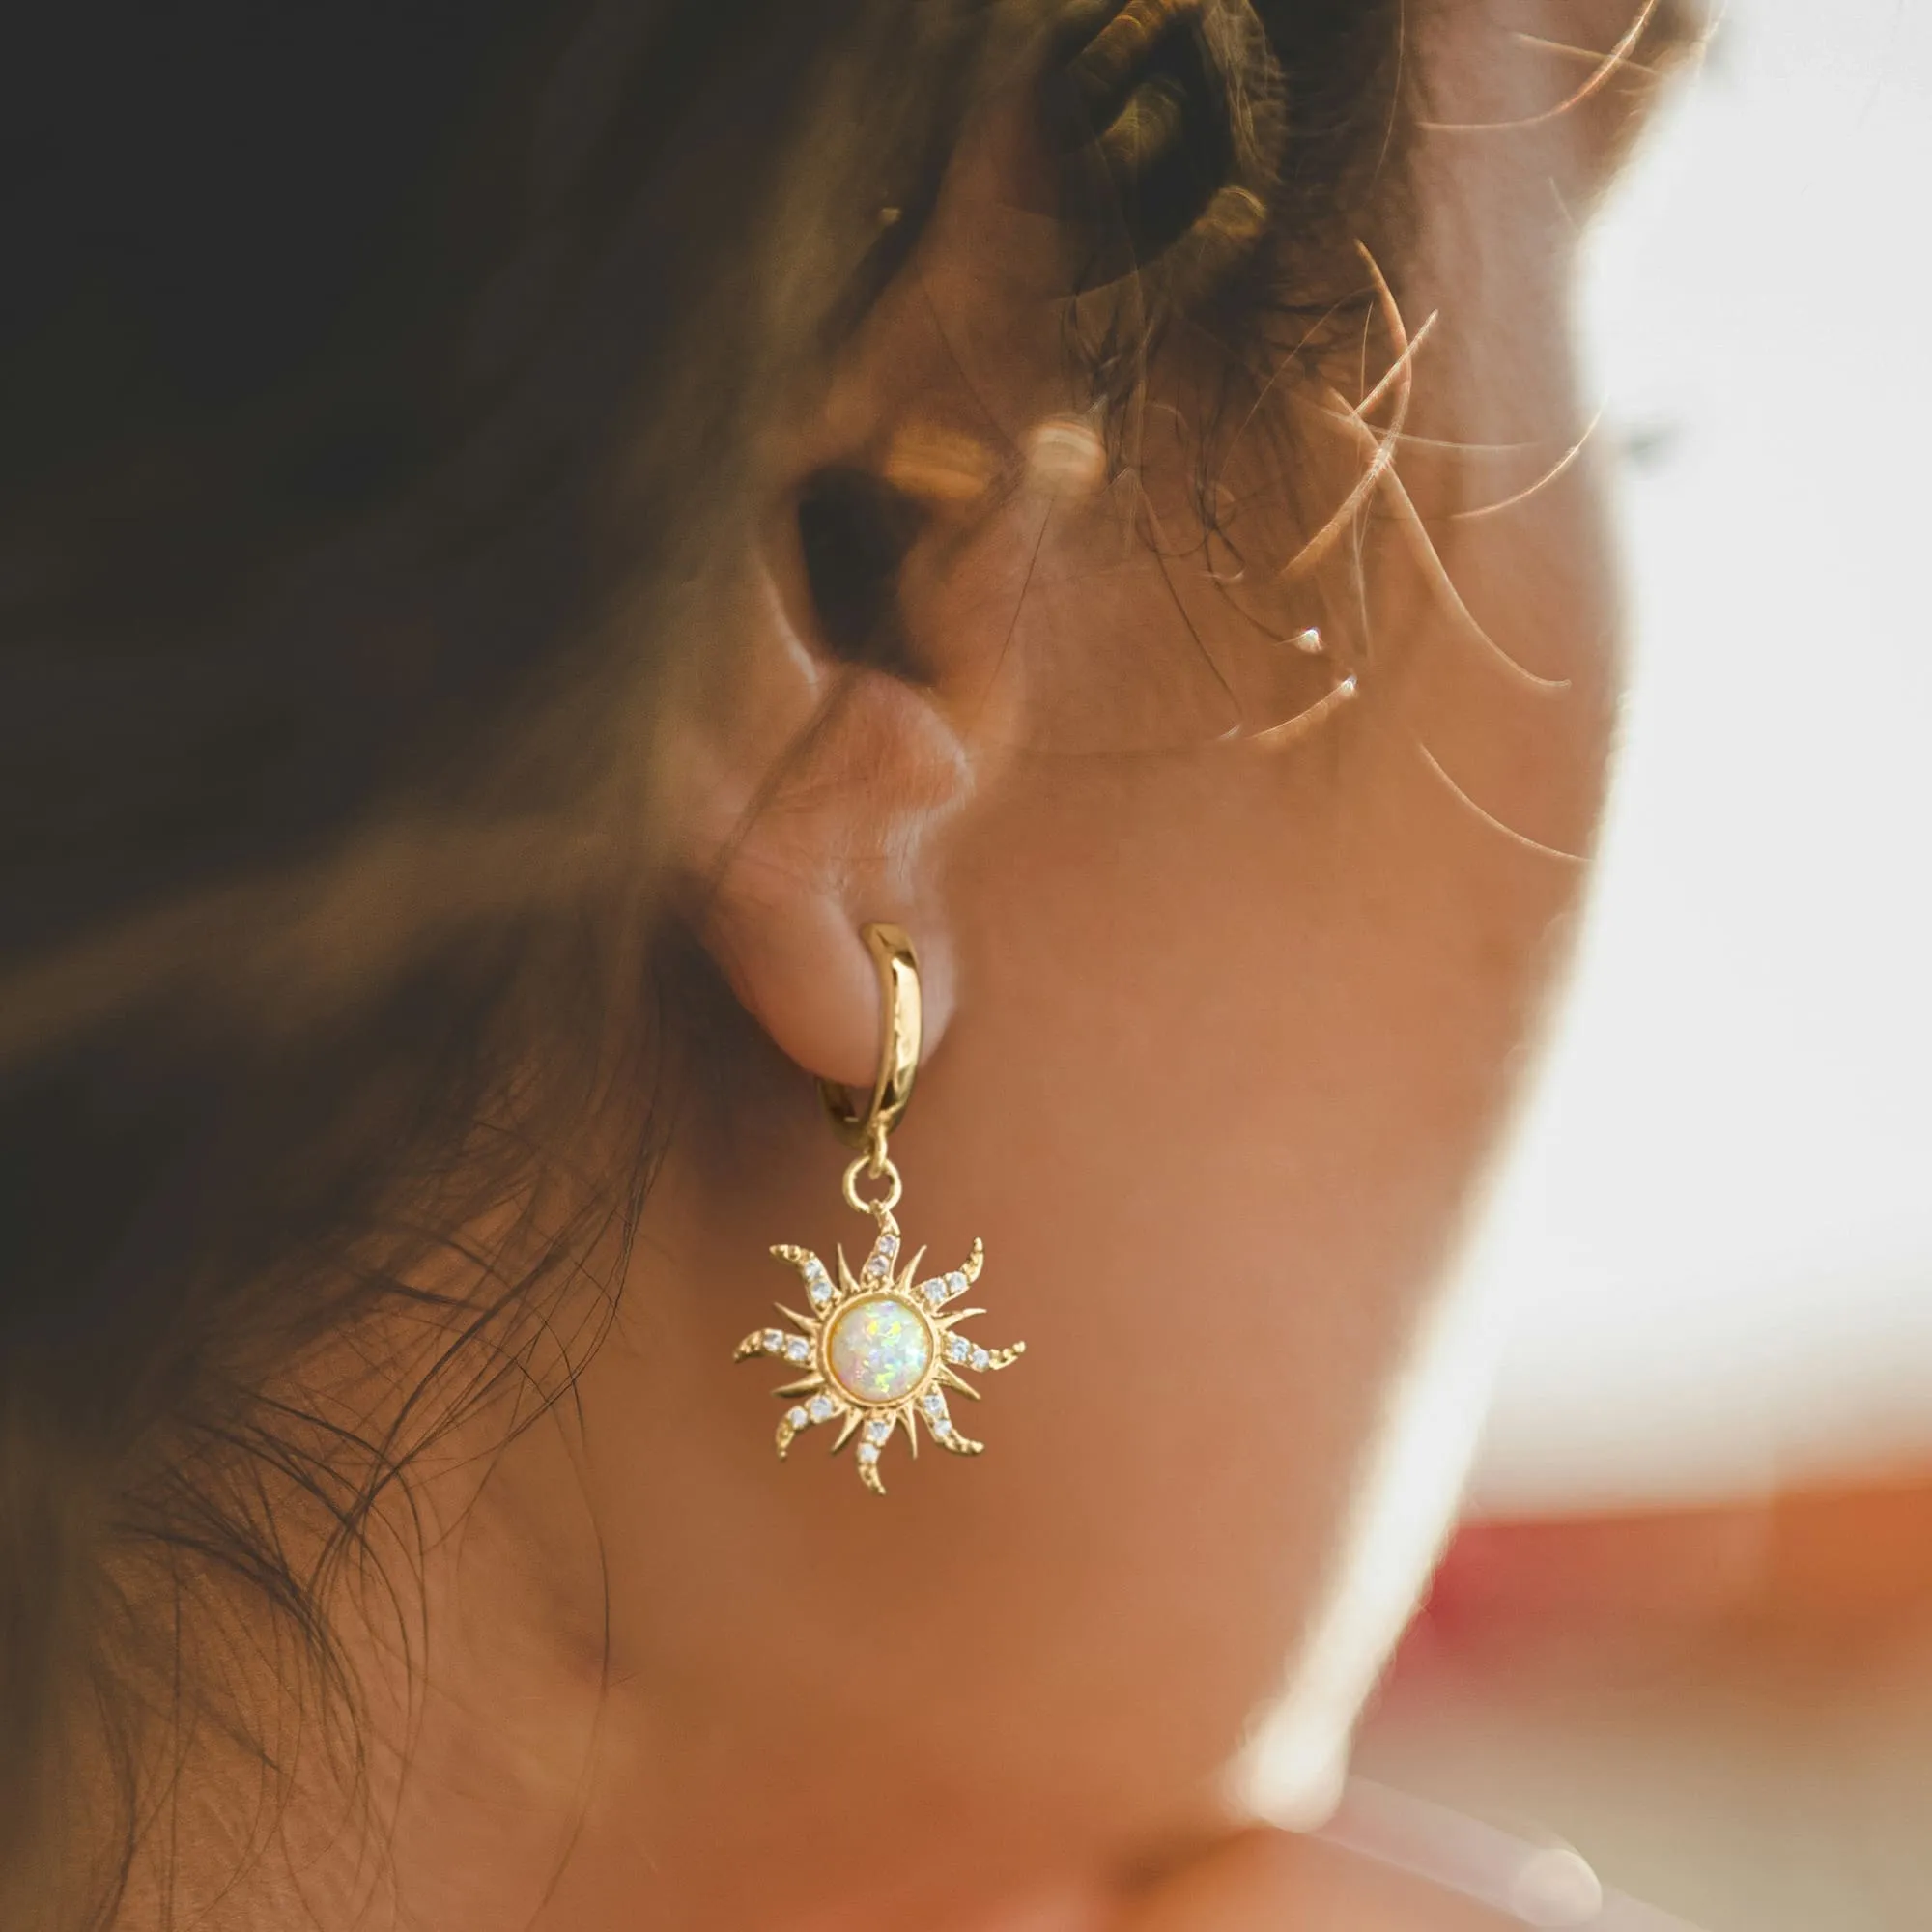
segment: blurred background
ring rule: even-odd
[[[1923,1932],[1932,1927],[1932,492],[1920,470],[1932,435],[1923,321],[1932,305],[1932,11],[1918,0],[1731,0],[1705,62],[1648,143],[1596,237],[1582,330],[1618,450],[1637,654],[1621,778],[1574,997],[1474,1261],[1518,1309],[1466,1527],[1361,1744],[1357,1807],[1386,1786],[1587,1857],[1607,1886],[1650,1901],[1654,1912],[1553,1889],[1545,1922],[1761,1932]]]

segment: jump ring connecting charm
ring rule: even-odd
[[[881,1157],[877,1173],[873,1172],[871,1157],[863,1154],[848,1165],[844,1174],[842,1190],[846,1201],[856,1211],[889,1213],[897,1205],[903,1194],[903,1182],[896,1166],[888,1158]],[[887,1183],[886,1191],[869,1201],[858,1193],[858,1183],[862,1176],[876,1179],[883,1178]]]
[[[846,1089],[821,1080],[820,1095],[839,1139],[860,1151],[843,1171],[842,1194],[848,1206],[875,1223],[870,1252],[856,1275],[838,1248],[836,1276],[810,1250],[785,1243],[772,1247],[773,1256],[797,1271],[810,1305],[810,1315],[777,1304],[791,1327],[757,1330],[738,1345],[737,1358],[773,1357],[804,1373],[774,1392],[792,1404],[778,1426],[776,1447],[782,1460],[800,1432],[837,1422],[835,1453],[859,1435],[855,1456],[860,1482],[876,1495],[886,1493],[879,1467],[882,1452],[900,1429],[916,1457],[922,1424],[930,1439],[953,1454],[976,1457],[984,1447],[954,1428],[949,1410],[949,1391],[978,1401],[980,1392],[964,1375],[1002,1371],[1026,1351],[1024,1342],[990,1350],[957,1330],[982,1309],[951,1307],[978,1279],[984,1264],[983,1245],[976,1239],[963,1265],[946,1274],[918,1279],[923,1248],[900,1264],[901,1236],[894,1212],[903,1194],[903,1180],[887,1146],[910,1100],[923,1044],[923,1012],[917,957],[909,935],[894,924],[869,924],[861,933],[880,978],[879,1068],[866,1105],[855,1106]],[[869,1200],[859,1192],[862,1179],[885,1185]]]

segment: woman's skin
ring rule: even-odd
[[[768,547],[745,561],[731,702],[696,694],[681,736],[682,854],[716,961],[772,1044],[722,1115],[676,1139],[649,1200],[615,1327],[568,1405],[503,1452],[427,1483],[429,1642],[404,1725],[372,1656],[375,1797],[397,1813],[383,1858],[298,1803],[273,1856],[205,1922],[264,1925],[299,1891],[325,1927],[815,1932],[1469,1928],[1500,1921],[1304,1838],[1229,1832],[1264,1718],[1275,1804],[1312,1814],[1446,1521],[1465,1432],[1418,1396],[1455,1331],[1437,1291],[1563,964],[1598,813],[1617,696],[1616,619],[1590,453],[1507,509],[1450,519],[1536,484],[1587,422],[1564,329],[1576,233],[1649,90],[1629,71],[1556,115],[1594,63],[1632,25],[1633,0],[1493,0],[1434,10],[1418,45],[1432,121],[1505,128],[1425,132],[1401,314],[1419,346],[1400,472],[1453,573],[1459,607],[1378,493],[1362,553],[1373,636],[1350,624],[1351,542],[1272,615],[1322,623],[1327,655],[1283,654],[1184,556],[1123,540],[1120,487],[1086,496],[1065,463],[981,499],[946,472],[1022,463],[1033,428],[1069,407],[1056,333],[1040,322],[1046,225],[1025,209],[1024,158],[994,117],[966,151],[912,274],[879,308],[827,400],[782,436]],[[878,1017],[859,924],[902,921],[927,962],[930,1057],[894,1152],[907,1182],[899,1220],[946,1266],[985,1238],[982,1335],[1030,1347],[970,1417],[981,1460],[888,1450],[882,1501],[809,1436],[778,1463],[768,1365],[732,1368],[731,1349],[793,1285],[769,1243],[864,1251],[869,1231],[838,1198],[842,1160],[804,1069],[868,1083]],[[905,579],[917,679],[862,672],[803,753],[783,760],[833,680],[786,539],[788,493],[831,460],[893,469],[934,508]],[[1283,558],[1362,473],[1361,430],[1307,384],[1282,405],[1285,440],[1237,446],[1223,481],[1257,505],[1292,467],[1299,526],[1276,533]],[[1153,412],[1139,477],[1157,513],[1180,519],[1189,459]],[[1350,670],[1358,686],[1304,728],[1275,731]],[[1640,52],[1654,64],[1682,22],[1657,20]],[[1186,401],[1185,373],[1163,365],[1154,392]],[[1189,622],[1242,703],[1200,668]],[[220,1869],[220,1832],[183,1869]]]

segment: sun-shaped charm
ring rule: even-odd
[[[745,1337],[736,1357],[769,1356],[806,1372],[774,1393],[794,1403],[777,1428],[776,1444],[781,1460],[802,1430],[838,1421],[834,1452],[860,1435],[856,1455],[859,1480],[877,1495],[886,1493],[879,1467],[882,1452],[901,1426],[916,1457],[921,1417],[939,1445],[957,1455],[978,1456],[985,1445],[960,1434],[948,1413],[949,1389],[977,1401],[980,1393],[961,1374],[1004,1370],[1025,1352],[1025,1343],[990,1350],[957,1332],[958,1324],[986,1311],[975,1307],[947,1311],[979,1278],[984,1252],[978,1239],[960,1269],[914,1282],[925,1251],[921,1249],[899,1269],[900,1231],[890,1209],[874,1204],[877,1236],[870,1254],[855,1278],[840,1248],[836,1280],[814,1253],[787,1243],[770,1252],[798,1270],[812,1311],[809,1316],[777,1304],[798,1332],[768,1328]]]

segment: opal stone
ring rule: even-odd
[[[841,1311],[834,1321],[828,1341],[827,1359],[833,1377],[845,1392],[862,1404],[884,1404],[902,1400],[921,1384],[931,1363],[932,1334],[923,1319],[910,1307],[890,1297],[877,1296],[856,1301]]]

